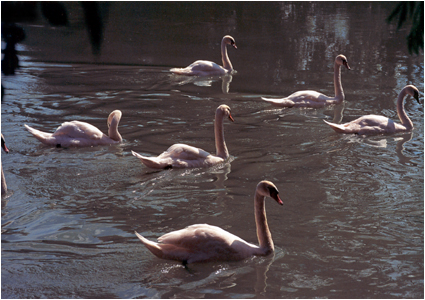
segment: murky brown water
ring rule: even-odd
[[[323,119],[351,120],[363,114],[380,114],[396,119],[395,99],[403,86],[414,83],[424,93],[424,56],[409,56],[405,42],[406,28],[399,31],[385,22],[395,3],[357,3],[195,3],[110,3],[101,7],[105,22],[104,40],[99,58],[92,55],[78,2],[66,3],[70,13],[70,26],[53,28],[41,20],[37,26],[23,24],[28,38],[19,46],[21,67],[14,76],[1,76],[6,92],[2,105],[1,126],[11,153],[1,156],[10,194],[2,200],[2,298],[156,298],[423,298],[424,145],[423,106],[408,99],[406,109],[415,126],[413,133],[370,137],[338,135],[323,123]],[[157,259],[136,239],[135,230],[151,239],[195,223],[207,223],[219,226],[251,242],[256,242],[253,202],[254,187],[262,179],[272,180],[280,190],[284,207],[267,202],[268,221],[276,247],[274,256],[229,263],[193,264],[189,273],[179,263]],[[230,163],[209,169],[153,171],[143,166],[131,154],[131,150],[148,155],[157,155],[175,142],[188,143],[214,153],[213,120],[215,108],[224,103],[230,106],[236,123],[225,123],[225,137],[232,159]],[[124,144],[80,149],[56,149],[43,146],[23,128],[24,123],[39,129],[54,131],[62,121],[85,120],[106,132],[106,116],[116,108],[124,113],[119,127]],[[284,96],[303,88],[333,94],[332,69],[334,57],[340,53],[346,54],[352,71],[341,70],[346,100],[344,104],[321,109],[279,109],[260,101],[261,96]],[[167,69],[187,65],[199,58],[220,62],[219,43],[225,33],[235,37],[238,50],[229,49],[229,56],[237,72],[233,77],[194,79],[172,76]]]

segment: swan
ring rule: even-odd
[[[414,85],[406,85],[401,91],[397,100],[397,112],[401,123],[396,123],[386,117],[378,115],[366,115],[345,124],[337,124],[329,122],[325,120],[324,121],[334,129],[338,133],[353,133],[362,135],[377,134],[394,133],[408,131],[413,128],[413,123],[407,115],[404,109],[404,99],[406,95],[412,95],[420,104],[419,97],[419,91]]]
[[[25,124],[26,129],[40,141],[45,144],[52,146],[61,147],[79,146],[81,147],[101,145],[106,145],[120,143],[123,139],[118,131],[118,127],[122,114],[121,110],[116,110],[111,112],[107,119],[108,131],[108,136],[104,134],[97,128],[89,123],[77,121],[64,122],[53,134],[37,130]]]
[[[269,181],[262,181],[257,184],[254,200],[254,207],[255,217],[259,246],[249,243],[238,237],[218,227],[205,224],[198,224],[189,226],[181,230],[174,231],[166,234],[158,238],[159,243],[148,240],[136,232],[135,233],[141,241],[153,254],[159,258],[181,261],[185,265],[195,262],[220,261],[233,261],[242,260],[252,256],[265,256],[271,254],[274,250],[274,245],[267,222],[265,207],[265,197],[270,197],[275,200],[278,204],[284,205],[278,194],[279,193],[275,185]]]
[[[146,157],[132,151],[133,155],[141,160],[142,163],[151,168],[161,169],[176,168],[186,168],[209,167],[216,164],[221,163],[228,159],[229,155],[224,138],[223,120],[226,115],[233,123],[235,121],[231,115],[231,111],[229,106],[223,104],[217,108],[215,116],[215,134],[216,156],[213,155],[199,148],[198,148],[184,144],[175,144],[171,146],[163,153],[156,157]]]
[[[1,167],[1,195],[5,195],[7,192],[7,186],[6,181],[4,175],[2,165]],[[7,147],[5,143],[5,140],[3,134],[1,134],[1,148],[7,153],[9,153],[9,149]]]
[[[336,56],[334,66],[334,79],[335,97],[330,97],[316,91],[308,90],[302,91],[298,91],[292,94],[287,97],[278,99],[266,98],[262,97],[261,99],[277,106],[286,107],[322,107],[326,105],[335,104],[342,102],[345,98],[341,82],[341,72],[340,67],[345,66],[349,71],[350,69],[346,57],[341,54]]]
[[[196,61],[187,67],[185,68],[174,68],[170,69],[171,72],[180,75],[203,76],[211,76],[222,75],[230,73],[233,71],[233,68],[227,53],[227,49],[226,45],[232,45],[236,50],[237,48],[234,38],[229,35],[223,37],[221,44],[221,51],[223,67],[215,63],[210,61],[200,60]]]

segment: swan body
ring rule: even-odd
[[[165,259],[180,261],[185,264],[196,262],[219,261],[235,261],[242,260],[255,255],[260,256],[265,256],[271,254],[274,250],[274,245],[267,222],[265,208],[265,197],[270,197],[275,200],[278,204],[283,205],[282,201],[279,197],[277,188],[271,181],[261,181],[257,186],[254,199],[255,216],[259,246],[247,242],[240,238],[218,227],[206,224],[198,224],[189,226],[181,230],[174,231],[166,234],[158,238],[158,243],[148,240],[136,232],[137,236],[146,247],[156,256],[160,258]]]
[[[341,55],[336,56],[334,66],[334,79],[335,97],[330,97],[323,94],[319,92],[310,90],[298,91],[292,94],[287,97],[278,99],[266,98],[262,97],[262,100],[266,101],[273,104],[277,106],[286,107],[322,107],[326,105],[336,104],[342,102],[345,98],[342,87],[341,78],[341,72],[340,67],[345,66],[349,71],[350,69],[347,60],[345,56],[340,54]]]
[[[26,129],[38,139],[38,140],[47,145],[59,147],[66,147],[77,146],[84,147],[89,146],[106,145],[119,143],[123,140],[118,130],[118,125],[122,115],[121,111],[115,110],[109,115],[107,120],[108,128],[108,135],[103,134],[99,129],[89,123],[77,121],[65,122],[52,134],[52,133],[43,132],[35,129],[25,124]]]
[[[143,156],[133,151],[132,154],[136,157],[140,159],[142,163],[151,168],[161,169],[176,168],[188,168],[209,167],[216,164],[221,163],[228,159],[229,155],[224,139],[224,130],[223,125],[224,117],[228,117],[232,122],[234,121],[231,115],[230,107],[224,104],[217,107],[215,118],[215,129],[216,155],[213,155],[199,148],[198,148],[184,144],[175,144],[170,147],[163,153],[156,157],[149,157]]]
[[[412,95],[420,104],[419,97],[419,91],[414,85],[408,85],[403,88],[398,97],[397,104],[397,112],[401,123],[397,123],[386,117],[378,115],[366,115],[345,124],[337,124],[329,122],[325,120],[324,121],[334,129],[338,133],[358,134],[362,135],[381,134],[390,134],[399,132],[410,131],[413,127],[413,123],[407,115],[404,109],[404,99],[406,95]]]
[[[7,192],[7,186],[2,166],[1,167],[1,195],[5,195]],[[9,152],[9,150],[6,145],[5,142],[3,134],[1,134],[1,146],[3,150],[7,153]]]
[[[171,72],[179,75],[202,76],[211,76],[222,75],[230,73],[233,71],[233,68],[227,53],[227,49],[226,45],[232,45],[236,50],[237,48],[234,38],[226,34],[223,38],[221,44],[221,51],[223,67],[213,62],[204,60],[200,60],[196,61],[187,67],[185,68],[174,68],[170,69]]]

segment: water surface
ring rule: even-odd
[[[98,57],[92,54],[78,1],[65,4],[70,13],[70,27],[52,27],[41,19],[35,24],[22,24],[28,36],[18,47],[21,67],[14,76],[2,76],[5,95],[2,101],[2,128],[10,153],[1,157],[9,191],[2,200],[2,298],[314,298],[423,298],[423,170],[423,106],[408,97],[405,108],[416,127],[411,133],[366,137],[335,134],[322,120],[348,121],[365,114],[380,114],[397,120],[395,101],[400,90],[409,83],[419,87],[423,101],[423,56],[409,56],[405,40],[409,26],[397,31],[395,25],[384,22],[396,4],[377,2],[356,2],[190,3],[108,3],[101,6],[104,19],[104,40]],[[252,243],[256,242],[253,199],[256,184],[264,178],[273,181],[279,188],[284,207],[266,202],[268,220],[276,248],[275,255],[228,263],[193,264],[189,273],[179,263],[157,259],[137,240],[134,230],[151,239],[192,224],[206,223],[222,227]],[[156,171],[143,167],[130,151],[156,156],[174,143],[187,143],[214,153],[213,122],[215,109],[221,104],[230,105],[235,123],[225,121],[225,136],[231,159],[228,163],[208,169]],[[23,123],[52,133],[63,121],[78,120],[87,121],[106,132],[106,117],[115,108],[124,112],[119,128],[124,140],[122,144],[79,149],[57,149],[44,146],[26,131]],[[320,109],[280,109],[261,101],[260,96],[284,96],[301,89],[311,89],[333,95],[333,60],[340,53],[346,55],[352,70],[341,70],[346,100],[343,104]],[[235,38],[238,49],[229,49],[229,56],[237,72],[232,76],[209,78],[190,78],[171,75],[168,68],[185,66],[200,58],[220,62],[220,40],[227,33]]]

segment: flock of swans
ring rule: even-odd
[[[256,188],[254,200],[255,216],[259,246],[251,244],[232,234],[218,227],[205,224],[196,224],[177,231],[170,232],[158,238],[158,242],[150,241],[136,232],[137,237],[154,255],[160,258],[180,261],[185,265],[189,263],[222,260],[241,260],[254,255],[267,255],[274,251],[274,245],[267,222],[265,208],[265,198],[270,197],[279,204],[283,205],[276,187],[271,181],[261,181]],[[209,167],[224,162],[230,157],[224,138],[223,121],[227,118],[233,122],[230,107],[222,103],[216,110],[214,127],[215,135],[216,155],[211,154],[199,148],[183,144],[174,144],[157,157],[142,156],[132,150],[132,154],[148,167],[157,169]],[[102,133],[99,129],[88,123],[77,121],[65,122],[53,133],[43,132],[25,125],[26,129],[40,141],[46,145],[58,147],[85,146],[93,146],[122,143],[122,137],[118,131],[118,127],[122,114],[120,110],[114,110],[107,119],[108,129],[108,135]],[[396,123],[385,117],[377,115],[367,115],[345,124],[336,124],[325,121],[333,129],[338,133],[343,133],[367,135],[374,134],[392,133],[411,130],[414,126],[404,110],[404,98],[408,95],[412,95],[419,103],[419,91],[414,85],[408,85],[403,88],[398,97],[397,104],[397,112],[401,123]],[[276,106],[287,107],[321,107],[342,102],[345,98],[341,81],[341,66],[350,70],[347,59],[343,54],[335,57],[334,70],[334,79],[335,97],[330,97],[316,91],[309,90],[296,92],[286,97],[278,99],[262,98],[261,99]],[[199,60],[184,68],[172,68],[171,73],[190,76],[214,76],[230,73],[234,70],[227,53],[227,44],[237,49],[233,36],[225,35],[221,41],[222,66],[210,61]],[[2,146],[5,151],[4,140],[2,135]],[[2,194],[3,192],[3,170],[2,172]]]

